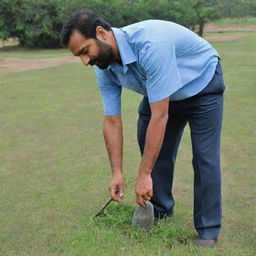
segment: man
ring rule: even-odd
[[[139,107],[138,132],[138,140],[142,156],[136,181],[135,191],[137,204],[144,206],[144,200],[150,200],[154,207],[155,218],[160,219],[173,214],[174,200],[171,192],[175,159],[183,130],[186,124],[190,125],[193,154],[194,182],[194,224],[199,236],[194,243],[199,246],[215,246],[221,225],[221,188],[220,165],[220,140],[224,86],[218,53],[211,45],[191,31],[175,23],[157,20],[144,21],[121,28],[114,28],[90,9],[83,9],[74,13],[69,20],[63,27],[61,35],[61,42],[70,49],[75,56],[79,56],[85,65],[95,65],[96,76],[103,103],[105,116],[103,127],[105,141],[113,174],[109,189],[113,200],[118,200],[118,196],[122,197],[124,192],[124,182],[122,172],[122,125],[120,108],[122,86],[144,95]]]

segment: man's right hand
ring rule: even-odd
[[[124,194],[124,179],[122,173],[118,174],[114,174],[112,177],[112,179],[108,187],[109,191],[111,195],[112,200],[120,202]]]

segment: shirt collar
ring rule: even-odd
[[[116,40],[120,56],[122,61],[124,73],[126,73],[127,69],[128,69],[127,65],[137,61],[137,59],[132,50],[125,36],[124,32],[120,29],[112,27],[112,30]],[[116,69],[113,67],[115,67],[114,63],[113,63],[109,65],[108,70],[111,69]]]

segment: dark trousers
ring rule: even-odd
[[[223,93],[225,89],[223,81],[220,63],[218,63],[214,76],[210,82],[203,91],[194,96],[184,100],[170,102],[169,111],[169,118],[161,151],[152,172],[153,186],[154,193],[151,201],[154,205],[155,217],[160,218],[164,216],[170,216],[173,214],[174,202],[172,191],[173,175],[176,156],[184,128],[188,122],[190,127],[192,144],[193,158],[192,162],[194,171],[194,224],[200,238],[209,239],[217,238],[220,230],[221,222],[221,184],[220,161],[220,143],[223,107]],[[139,114],[137,135],[141,153],[143,154],[146,133],[151,114],[148,98],[144,97],[139,106]]]

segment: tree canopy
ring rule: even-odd
[[[119,27],[146,19],[161,19],[176,22],[187,27],[201,35],[203,34],[204,23],[222,17],[241,17],[249,15],[256,16],[256,0],[182,0],[91,0],[0,0],[0,38],[5,39],[12,37],[17,37],[22,45],[29,47],[33,47],[52,48],[59,47],[59,34],[64,22],[74,10],[81,8],[90,8],[94,10],[105,19],[114,27]]]

